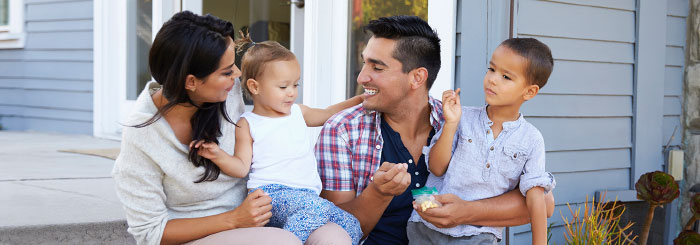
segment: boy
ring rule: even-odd
[[[544,142],[540,132],[523,118],[519,111],[522,104],[536,96],[540,89],[545,85],[553,67],[553,60],[549,48],[538,40],[530,38],[511,38],[501,43],[494,52],[483,82],[485,96],[487,105],[483,107],[460,107],[458,92],[449,90],[443,93],[443,111],[445,123],[442,129],[424,151],[431,174],[428,178],[426,186],[436,186],[441,194],[454,194],[467,201],[484,199],[500,195],[519,186],[521,193],[525,196],[532,223],[533,244],[546,244],[546,212],[544,194],[554,188],[555,182],[553,176],[545,171],[545,158]],[[450,228],[438,228],[420,218],[423,211],[414,205],[415,210],[409,220],[407,230],[410,244],[496,244],[502,237],[502,227],[496,227],[461,225]]]

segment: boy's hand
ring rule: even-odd
[[[204,140],[201,140],[197,141],[192,141],[189,145],[191,149],[194,148],[199,148],[198,152],[197,153],[201,156],[208,159],[213,160],[217,158],[222,154],[226,154],[216,143],[212,142],[205,142]]]
[[[459,93],[460,89],[459,87],[456,91],[451,90],[447,90],[443,93],[442,97],[443,113],[446,123],[458,123],[460,119],[461,115],[461,107]]]

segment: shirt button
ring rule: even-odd
[[[472,143],[472,139],[468,139],[468,142],[471,143]]]
[[[419,172],[417,171],[416,170],[415,175],[419,175]]]
[[[416,183],[416,187],[420,187],[420,184],[418,183]]]
[[[494,150],[494,146],[491,146],[490,149],[492,152]]]
[[[486,166],[486,168],[490,168],[490,163],[487,163]]]
[[[376,145],[376,149],[380,149],[382,147],[380,145]]]
[[[486,133],[489,134],[490,134],[490,130],[487,130]]]
[[[408,163],[413,163],[413,161],[414,160],[410,159],[409,158]]]

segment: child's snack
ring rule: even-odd
[[[420,207],[423,212],[428,209],[431,208],[442,207],[441,203],[436,200],[433,195],[437,195],[439,193],[435,187],[427,188],[429,187],[424,187],[419,189],[415,189],[411,191],[414,199],[416,200],[416,202]]]

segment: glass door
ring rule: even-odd
[[[232,22],[236,30],[249,30],[253,39],[257,42],[267,40],[274,40],[291,49],[296,55],[303,67],[304,0],[289,1],[283,0],[126,0],[124,1],[96,1],[95,10],[94,90],[94,135],[99,137],[119,139],[125,119],[131,111],[138,95],[152,78],[148,69],[148,54],[153,40],[161,25],[174,14],[182,10],[188,10],[198,14],[211,14]],[[300,102],[303,96],[299,96]]]
[[[362,60],[360,56],[370,36],[361,29],[371,20],[383,17],[397,15],[410,15],[417,16],[426,21],[436,30],[441,40],[441,58],[442,64],[440,70],[429,94],[436,98],[440,98],[442,91],[454,88],[455,36],[456,14],[457,0],[389,0],[385,1],[351,0],[351,5],[349,11],[349,29],[348,58],[347,71],[345,85],[345,96],[348,98],[362,93],[362,88],[358,86],[356,81],[362,66]]]
[[[361,55],[371,35],[364,32],[363,27],[369,23],[369,21],[383,17],[397,15],[411,15],[419,17],[427,22],[428,20],[428,0],[417,0],[409,1],[399,0],[381,1],[353,0],[350,9],[350,19],[349,36],[350,40],[348,50],[349,61],[348,65],[346,97],[349,98],[363,93],[362,88],[357,85],[357,78],[362,68],[363,62]]]
[[[298,5],[285,0],[179,0],[181,10],[188,10],[198,14],[211,14],[225,20],[232,22],[236,31],[249,32],[253,41],[258,42],[269,40],[277,41],[297,54],[298,58],[302,58],[303,47],[301,42],[296,42],[292,47],[292,38],[299,36],[303,37],[303,16],[299,19],[299,15],[304,13]],[[152,78],[148,69],[148,53],[157,29],[153,28],[154,20],[153,8],[163,8],[166,1],[138,0],[127,0],[126,37],[127,42],[126,49],[126,77],[125,92],[120,106],[121,118],[125,118],[131,110],[133,104],[139,94]],[[180,9],[174,8],[172,13],[163,13],[163,17],[170,16]],[[252,105],[251,101],[246,101],[246,104]],[[303,98],[300,94],[298,102]]]
[[[273,0],[183,0],[183,10],[188,10],[200,14],[210,14],[231,22],[237,32],[250,33],[251,39],[256,42],[260,42],[269,40],[277,42],[294,52],[297,57],[300,64],[303,64],[303,1]],[[303,95],[302,93],[303,89],[299,88],[300,94],[297,99],[298,104],[302,101]],[[246,100],[246,105],[252,105],[251,101]]]
[[[145,86],[151,79],[151,75],[148,66],[148,54],[152,43],[153,33],[152,29],[153,15],[153,4],[151,0],[127,0],[127,37],[127,69],[126,76],[127,80],[126,87],[126,100],[134,101]]]

